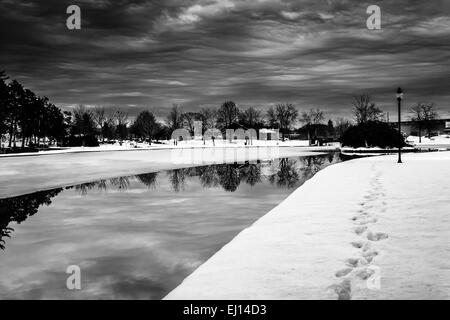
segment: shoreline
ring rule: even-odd
[[[333,147],[326,148],[292,147],[266,147],[260,146],[252,148],[237,147],[227,148],[220,147],[210,148],[173,148],[142,150],[137,149],[138,152],[110,150],[92,152],[76,152],[53,154],[48,154],[44,157],[36,156],[8,157],[0,158],[0,199],[68,186],[117,177],[135,175],[195,166],[261,160],[282,157],[307,156],[336,151]]]
[[[155,147],[133,148],[119,148],[83,147],[67,148],[63,148],[55,150],[51,150],[35,152],[6,154],[0,154],[0,162],[2,158],[25,157],[46,156],[58,154],[67,154],[90,153],[119,152],[138,152],[149,151],[172,150],[203,150],[226,149],[237,149],[270,148],[301,148],[305,151],[324,152],[339,151],[339,147],[327,146],[321,146],[317,147],[315,146],[293,145],[253,145],[247,146],[230,144],[232,145],[205,146],[201,145],[194,145],[178,146],[176,147],[169,145]]]
[[[450,255],[448,250],[450,223],[448,213],[450,186],[447,179],[450,175],[450,152],[404,154],[404,164],[396,164],[395,156],[387,156],[359,159],[337,164],[321,171],[294,192],[284,201],[248,228],[244,230],[189,276],[164,299],[174,299],[212,300],[317,299],[450,299]]]

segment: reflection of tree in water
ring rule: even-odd
[[[152,189],[156,188],[156,181],[158,174],[159,173],[149,173],[145,174],[137,175],[136,178],[142,183],[150,189],[150,188]]]
[[[98,187],[100,183],[96,182],[89,182],[91,183],[86,183],[78,185],[77,185],[74,187],[77,192],[84,196],[88,194],[88,191],[90,191]]]
[[[217,167],[217,171],[219,178],[219,183],[224,189],[224,190],[232,192],[236,191],[238,187],[240,184],[240,179],[239,166],[235,164],[231,165],[225,164],[224,165],[220,165]]]
[[[105,180],[101,180],[97,182],[97,186],[99,190],[103,191],[107,191],[107,181]]]
[[[170,172],[170,174],[169,178],[172,188],[175,192],[180,192],[178,191],[184,190],[185,185],[186,175],[189,171],[186,169],[175,169]]]
[[[243,164],[224,164],[201,167],[199,171],[199,177],[201,182],[204,187],[215,187],[219,185],[226,191],[235,192],[239,186],[241,182],[244,182],[252,186],[253,186],[261,182],[261,169],[260,164],[254,164],[247,163]]]
[[[252,186],[252,187],[261,182],[261,165],[259,164],[246,164],[246,165],[242,167],[240,171],[241,177],[241,181],[244,180],[248,185]]]
[[[218,186],[220,182],[219,175],[217,170],[217,166],[213,165],[209,166],[201,167],[197,168],[197,173],[199,177],[201,183],[203,187],[209,188],[212,187],[216,187]]]
[[[4,245],[5,243],[4,238],[10,238],[11,234],[14,230],[13,228],[9,227],[10,222],[14,222],[19,224],[24,221],[29,217],[37,213],[40,206],[45,205],[49,206],[51,203],[51,199],[59,194],[64,189],[57,189],[49,191],[44,191],[22,196],[4,199],[0,199],[0,249],[5,249]]]
[[[188,177],[198,177],[203,187],[208,188],[220,186],[226,191],[235,192],[241,183],[245,183],[253,187],[262,181],[262,167],[261,163],[254,164],[247,162],[244,164],[225,164],[196,167],[177,169],[169,171],[169,181],[174,192],[179,192],[185,189]],[[274,173],[267,177],[269,182],[280,187],[291,188],[297,187],[301,184],[302,180],[306,181],[325,166],[325,162],[333,163],[337,161],[332,153],[327,155],[315,156],[300,158],[303,166],[300,170],[299,165],[297,161],[293,159],[280,159],[275,161],[271,164]],[[107,180],[101,180],[101,181],[83,184],[74,187],[83,195],[96,188],[100,190],[107,190]],[[145,185],[149,188],[155,188],[158,173],[149,173],[135,176],[137,180]],[[114,178],[109,180],[110,187],[113,187],[119,190],[127,190],[130,185],[129,177]]]
[[[186,177],[198,177],[203,187],[207,188],[221,186],[224,190],[232,192],[236,191],[239,186],[243,182],[253,187],[257,184],[262,182],[262,167],[261,163],[253,164],[247,162],[244,164],[224,164],[178,169],[169,171],[169,181],[173,190],[178,193],[186,188]],[[270,183],[280,187],[293,188],[299,186],[329,164],[334,163],[339,161],[335,154],[300,157],[300,164],[297,160],[291,159],[281,159],[271,162],[273,174],[266,176]],[[75,186],[75,189],[83,195],[96,188],[100,190],[107,190],[107,180],[100,180],[102,181],[88,183]],[[135,176],[137,180],[145,185],[149,188],[155,188],[158,173],[149,173]],[[129,177],[114,178],[109,180],[110,186],[120,190],[127,190],[130,185]]]
[[[170,181],[174,190],[179,192],[185,185],[185,176],[198,177],[203,187],[207,188],[221,186],[224,190],[232,192],[236,191],[242,181],[252,186],[253,186],[261,182],[261,164],[252,164],[246,163],[244,164],[224,164],[199,167],[185,169],[175,170],[172,171],[170,177]]]
[[[228,164],[214,165],[194,168],[184,169],[189,176],[198,176],[201,182],[204,187],[211,187],[222,186],[224,190],[234,192],[239,187],[240,183],[244,182],[250,186],[254,186],[262,181],[262,175],[261,164],[252,164],[248,163],[242,164]],[[271,184],[291,189],[299,186],[329,164],[337,162],[335,154],[331,154],[305,157],[300,158],[300,164],[297,160],[284,158],[277,160],[271,163],[273,174],[268,175],[267,178]],[[184,178],[182,181],[184,187]]]
[[[331,164],[335,162],[335,155],[337,154],[333,153],[329,153],[328,156],[328,160],[329,164]]]
[[[278,160],[276,167],[277,172],[269,176],[268,179],[271,184],[276,184],[280,187],[292,188],[297,186],[300,179],[300,175],[296,167],[297,161],[292,159],[283,158]]]
[[[128,189],[130,185],[129,177],[120,177],[116,178],[113,178],[109,180],[111,185],[115,187],[119,190],[124,191]]]
[[[75,190],[81,194],[81,195],[85,196],[87,195],[89,191],[91,191],[95,189],[103,191],[107,191],[108,189],[108,184],[107,180],[98,180],[100,181],[91,182],[78,185],[74,186]],[[110,185],[118,190],[126,190],[130,187],[129,177],[117,177],[119,178],[115,178],[109,179],[109,183]]]
[[[329,159],[328,155],[323,156],[312,156],[301,158],[303,165],[301,169],[303,174],[303,178],[305,181],[309,179],[314,176],[317,172],[321,170],[326,166],[325,163],[327,159],[329,160]]]

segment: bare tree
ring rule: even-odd
[[[210,129],[215,128],[216,122],[216,111],[210,108],[202,108],[200,112],[200,117],[203,124],[203,131],[205,131],[208,129]]]
[[[262,121],[262,116],[261,111],[260,111],[253,107],[250,107],[241,112],[239,116],[240,120],[239,120],[242,125],[247,128],[257,129],[261,127]]]
[[[97,127],[99,128],[101,137],[104,142],[104,135],[103,137],[104,128],[106,121],[107,118],[105,108],[101,107],[95,107],[93,111],[93,119]]]
[[[120,110],[116,110],[116,111],[113,115],[114,120],[116,124],[116,129],[115,134],[122,140],[126,139],[128,135],[128,113],[124,112]]]
[[[266,115],[266,125],[271,128],[279,128],[279,125],[277,121],[277,118],[275,110],[273,107],[271,107],[267,110]]]
[[[183,124],[189,131],[192,136],[194,135],[194,129],[195,121],[197,121],[201,120],[201,116],[200,113],[190,112],[186,112],[181,115],[183,123]]]
[[[107,112],[105,115],[105,121],[103,126],[103,130],[102,134],[104,139],[112,139],[114,138],[116,126],[115,113],[115,112],[110,111],[112,112]]]
[[[128,113],[124,112],[120,110],[116,110],[113,115],[113,117],[116,123],[116,125],[120,126],[123,125],[127,125],[128,123]]]
[[[362,94],[362,95],[354,97],[353,104],[353,111],[355,119],[358,124],[366,123],[370,121],[376,121],[381,119],[383,115],[382,111],[378,108],[371,101],[371,97],[367,94]]]
[[[275,109],[271,108],[267,111],[267,116],[270,124],[276,125],[280,129],[282,136],[283,142],[285,139],[285,135],[296,121],[298,117],[298,111],[293,104],[287,103],[289,104],[279,104],[275,106]]]
[[[340,139],[346,130],[352,125],[350,120],[343,118],[338,118],[337,120],[336,118],[334,129],[335,127],[335,138]]]
[[[79,117],[81,118],[83,114],[87,113],[92,116],[92,111],[88,109],[85,105],[81,104],[80,104],[76,106],[75,107],[72,112],[73,112],[74,117]]]
[[[306,127],[307,127],[308,137],[309,142],[311,145],[311,131],[314,130],[314,140],[317,136],[317,126],[323,122],[325,118],[324,116],[324,112],[319,109],[311,109],[308,111],[302,112],[300,121],[304,123],[305,123]]]
[[[236,104],[232,101],[225,101],[221,106],[217,112],[217,125],[218,123],[220,129],[223,130],[227,129],[231,129],[238,121],[239,110]]]
[[[431,133],[434,128],[433,120],[438,119],[438,114],[435,108],[435,104],[431,102],[429,103],[419,103],[414,105],[410,108],[411,120],[414,124],[414,126],[418,129],[419,133],[419,143],[421,143],[422,130],[426,130],[429,138],[431,135]]]
[[[166,119],[167,124],[169,128],[169,129],[173,131],[182,127],[182,125],[183,119],[181,110],[178,105],[174,104],[169,113]]]

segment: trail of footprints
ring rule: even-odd
[[[360,239],[349,244],[360,251],[360,256],[349,258],[345,260],[346,267],[336,272],[334,277],[343,278],[342,283],[332,286],[337,295],[339,300],[347,300],[351,299],[352,287],[351,289],[352,282],[350,276],[354,275],[361,280],[367,280],[373,275],[374,271],[368,268],[379,252],[372,247],[374,243],[388,238],[387,233],[375,232],[370,231],[370,226],[377,223],[377,217],[373,210],[375,203],[378,203],[377,207],[377,211],[386,212],[386,202],[383,201],[384,194],[382,186],[379,180],[382,172],[377,172],[371,182],[371,188],[368,195],[364,196],[364,201],[360,203],[360,208],[357,215],[352,218],[354,226],[353,231]]]

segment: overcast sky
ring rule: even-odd
[[[161,115],[176,102],[186,110],[195,110],[203,106],[218,106],[225,100],[233,100],[241,106],[253,105],[264,108],[277,103],[292,102],[300,109],[320,108],[326,111],[328,117],[350,116],[351,96],[368,92],[382,109],[393,112],[395,107],[395,91],[399,85],[406,89],[405,103],[409,105],[417,101],[435,101],[443,114],[450,112],[450,1],[399,0],[366,2],[354,0],[154,0],[0,0],[0,68],[39,94],[48,96],[56,105],[67,106],[76,104],[122,106],[132,114],[147,108]],[[382,12],[382,30],[372,32],[366,28],[366,9],[371,4],[380,5]],[[66,29],[66,7],[72,4],[78,4],[82,11],[82,30]]]

